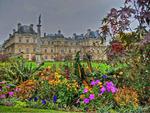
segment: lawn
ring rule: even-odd
[[[73,63],[75,62],[71,61],[66,62],[62,61],[48,61],[43,63],[45,64],[41,67],[45,67],[43,68],[50,66],[50,67],[55,66],[57,67],[55,68],[58,68],[62,65],[68,64],[69,66],[73,66]],[[92,67],[98,67],[99,63],[100,62],[92,62]],[[32,65],[34,68],[36,65],[36,63],[34,62],[29,61],[27,64],[28,65]],[[86,66],[88,64],[85,62],[80,63],[83,64]]]
[[[60,111],[50,110],[40,109],[26,108],[22,108],[10,107],[4,106],[0,106],[0,113],[42,113],[40,112],[45,113],[76,113],[74,112],[68,112]]]

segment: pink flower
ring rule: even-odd
[[[14,92],[8,92],[8,93],[11,98],[14,94]]]
[[[87,93],[88,91],[88,89],[86,87],[83,92],[83,93]]]
[[[89,99],[92,100],[96,97],[95,96],[94,94],[90,94]]]
[[[22,89],[19,88],[15,88],[15,91],[18,92]]]
[[[80,103],[80,99],[79,98],[76,102],[77,104]]]
[[[91,101],[87,98],[86,98],[83,100],[85,104],[87,104]]]
[[[11,86],[7,86],[5,87],[9,89],[10,87]]]
[[[6,82],[7,81],[4,81],[0,82],[0,84],[5,84]]]
[[[0,94],[0,99],[3,99],[7,97],[5,96],[7,95],[3,94],[1,96]]]

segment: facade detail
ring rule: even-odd
[[[77,51],[81,51],[81,58],[84,58],[84,54],[87,52],[91,54],[93,60],[104,60],[106,59],[106,55],[104,55],[104,53],[106,46],[105,41],[102,42],[103,39],[100,36],[99,31],[93,31],[89,29],[88,29],[86,34],[77,35],[75,32],[72,37],[66,37],[62,34],[61,30],[58,30],[58,33],[52,34],[46,34],[45,32],[43,36],[41,36],[41,16],[39,16],[39,21],[37,27],[37,32],[33,29],[34,25],[30,24],[29,26],[18,23],[18,26],[17,30],[13,29],[13,34],[10,34],[8,40],[5,41],[2,46],[3,50],[3,54],[12,55],[21,55],[25,58],[29,60],[35,60],[39,62],[44,61],[64,60],[65,59],[73,59]]]

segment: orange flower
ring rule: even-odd
[[[80,99],[84,99],[85,97],[85,95],[80,95]]]

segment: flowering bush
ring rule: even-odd
[[[17,93],[16,91],[16,96],[22,100],[24,100],[32,97],[37,88],[38,84],[36,80],[28,80],[22,83],[18,86],[16,87]]]
[[[116,103],[120,106],[124,106],[128,107],[132,106],[136,108],[137,108],[139,104],[139,100],[138,99],[139,97],[137,91],[133,90],[132,88],[124,87],[123,88],[119,88],[117,93],[115,94],[114,99]]]

